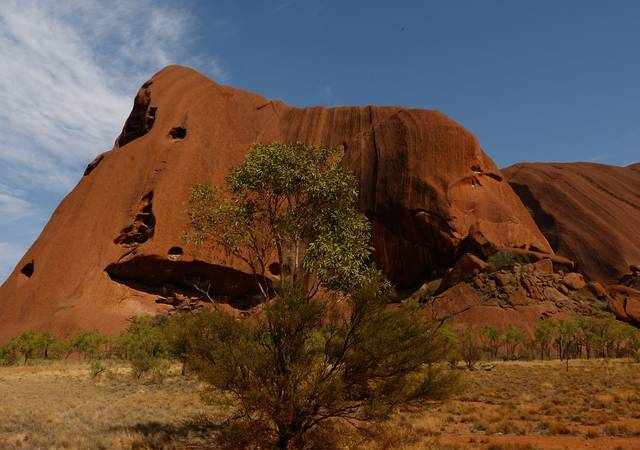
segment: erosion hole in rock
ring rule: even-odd
[[[143,196],[141,200],[142,202],[147,204],[147,205],[151,202],[152,202],[154,195],[154,191],[149,191],[148,193]]]
[[[156,219],[153,213],[153,191],[150,191],[142,197],[139,212],[134,215],[133,223],[127,226],[121,230],[119,235],[114,239],[114,243],[127,246],[133,246],[144,243],[153,237],[156,223]]]
[[[270,264],[269,263],[268,269],[271,274],[275,276],[279,276],[281,273],[281,266],[278,262],[274,262]]]
[[[173,247],[171,247],[168,251],[168,255],[173,256],[182,256],[184,253],[183,249],[181,247],[175,246]]]
[[[261,286],[269,293],[273,292],[272,283],[266,278],[244,272],[225,266],[213,264],[198,260],[190,261],[174,260],[152,255],[138,255],[124,261],[110,264],[104,270],[112,280],[136,290],[168,298],[183,296],[187,298],[198,298],[205,302],[209,302],[205,294],[237,309],[246,310],[264,301]]]
[[[157,112],[157,107],[150,106],[151,98],[151,89],[150,91],[151,82],[145,82],[135,98],[132,110],[126,121],[121,133],[116,140],[116,147],[122,147],[126,145],[130,142],[144,135],[150,131],[154,124]]]
[[[187,129],[183,127],[174,127],[169,131],[169,135],[172,139],[176,140],[180,140],[186,138],[187,133]]]
[[[29,278],[31,278],[35,271],[34,262],[29,262],[22,267],[21,272],[24,275]]]

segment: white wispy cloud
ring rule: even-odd
[[[19,219],[32,212],[31,204],[27,201],[18,197],[4,193],[0,191],[0,209],[3,213],[3,220],[7,221],[7,222]]]
[[[35,0],[3,0],[0,9],[0,135],[0,234],[5,241],[7,220],[16,220],[37,208],[36,203],[51,204],[51,197],[57,200],[77,182],[86,163],[99,153],[110,148],[131,108],[133,97],[140,84],[163,66],[172,63],[194,64],[223,82],[229,79],[229,71],[219,59],[195,54],[192,47],[197,20],[176,2],[163,3],[151,0],[114,0],[107,2],[96,0],[39,1]]]
[[[8,259],[17,258],[21,255],[21,249],[14,245],[10,243],[6,242],[0,242],[0,262]]]

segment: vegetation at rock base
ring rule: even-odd
[[[532,332],[510,324],[503,330],[488,326],[483,328],[449,324],[444,327],[443,333],[446,338],[449,362],[454,368],[461,360],[470,369],[475,368],[478,362],[503,360],[508,361],[521,360],[526,361],[559,359],[565,361],[576,359],[607,358],[630,358],[640,362],[640,330],[632,326],[619,321],[609,316],[597,317],[578,316],[567,319],[551,319],[539,321]]]
[[[247,446],[275,446],[282,449],[305,447],[313,433],[333,424],[387,419],[399,406],[440,397],[449,390],[453,379],[436,364],[443,359],[444,347],[436,326],[422,319],[416,305],[388,308],[393,293],[389,284],[370,265],[370,226],[358,207],[357,180],[341,166],[341,153],[333,149],[275,143],[252,147],[243,163],[229,175],[226,195],[206,186],[195,186],[189,204],[190,228],[185,239],[201,244],[213,240],[263,278],[269,266],[277,277],[272,286],[261,286],[266,302],[263,313],[250,320],[239,321],[215,311],[201,315],[192,337],[189,360],[190,368],[213,387],[229,392],[237,402],[237,416],[221,437],[220,445],[235,447],[240,439],[247,439]]]
[[[502,270],[509,269],[513,268],[516,264],[522,264],[530,262],[526,256],[513,254],[508,252],[499,251],[489,257],[488,261],[487,261],[493,270]]]

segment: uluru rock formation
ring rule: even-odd
[[[515,248],[551,254],[549,244],[503,176],[472,134],[439,112],[393,107],[296,108],[251,93],[214,83],[192,69],[170,65],[144,84],[136,96],[133,109],[113,148],[92,161],[76,188],[62,201],[41,234],[0,289],[0,340],[26,329],[47,329],[62,334],[93,328],[109,332],[118,331],[132,314],[165,312],[170,306],[156,303],[157,298],[192,297],[195,279],[211,287],[211,294],[241,308],[250,305],[257,286],[243,262],[227,258],[220,249],[198,249],[187,246],[180,240],[186,224],[185,209],[190,188],[199,181],[222,185],[229,170],[241,162],[252,143],[280,141],[344,147],[347,164],[360,179],[360,206],[373,222],[375,257],[390,279],[400,287],[418,286],[424,279],[440,275],[464,253],[481,253],[488,249]]]
[[[627,273],[631,265],[640,263],[640,164],[622,167],[591,163],[525,163],[512,166],[503,171],[514,190],[531,212],[537,224],[557,254],[567,257],[575,261],[578,269],[593,279],[614,283]]]

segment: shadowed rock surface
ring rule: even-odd
[[[574,314],[592,316],[599,316],[613,311],[621,320],[631,322],[627,316],[622,317],[616,310],[627,303],[616,302],[616,289],[608,290],[598,283],[586,283],[580,273],[555,271],[552,259],[542,259],[533,263],[517,264],[511,268],[496,270],[488,266],[475,268],[466,272],[466,279],[445,290],[436,291],[430,296],[425,288],[418,291],[413,297],[423,304],[427,314],[439,320],[447,317],[451,320],[476,326],[493,326],[504,330],[510,324],[532,331],[539,320],[568,318]]]
[[[512,166],[503,171],[515,191],[531,212],[536,222],[557,254],[573,259],[579,270],[592,278],[609,282],[615,282],[627,273],[630,265],[640,264],[640,164],[627,167],[620,167],[591,163],[525,163]]]
[[[552,249],[503,176],[472,134],[439,112],[395,107],[296,108],[250,93],[214,83],[192,69],[172,65],[157,73],[137,94],[132,111],[113,149],[92,163],[74,190],[63,200],[41,234],[0,289],[0,340],[26,329],[46,329],[62,334],[93,328],[109,332],[118,331],[132,314],[169,312],[171,300],[157,302],[159,293],[166,292],[165,300],[196,294],[188,290],[190,278],[196,277],[200,295],[205,286],[214,296],[254,296],[257,282],[242,262],[228,257],[218,248],[197,249],[181,243],[188,192],[195,183],[208,182],[220,186],[231,169],[241,163],[251,143],[280,141],[344,147],[347,165],[359,177],[360,206],[373,223],[376,262],[398,286],[409,289],[420,285],[424,279],[440,276],[464,253],[488,253],[505,247],[547,253]],[[21,269],[30,263],[36,269],[28,275]]]

